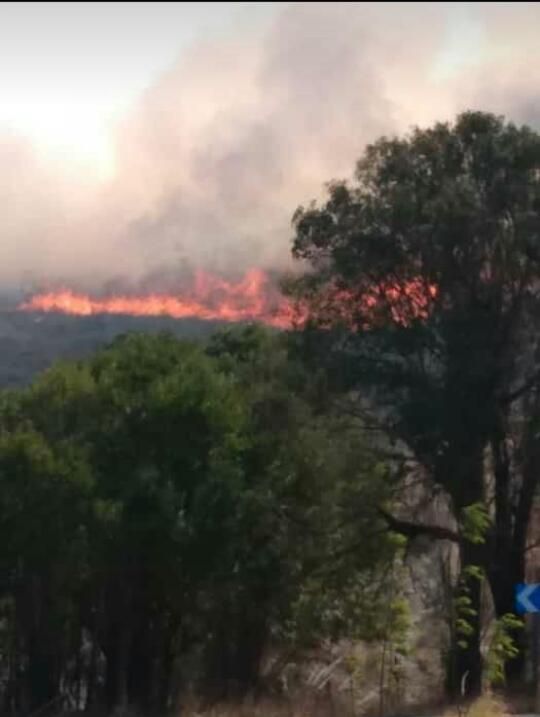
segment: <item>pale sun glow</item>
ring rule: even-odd
[[[110,135],[112,122],[109,114],[101,108],[64,101],[47,103],[37,99],[32,101],[13,103],[10,107],[9,116],[3,118],[5,123],[24,135],[36,145],[36,149],[47,152],[52,158],[64,163],[80,165],[99,179],[108,179],[114,173],[114,163]]]

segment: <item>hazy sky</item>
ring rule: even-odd
[[[0,127],[19,131],[68,160],[70,154],[87,161],[103,173],[109,172],[110,131],[115,122],[160,74],[180,58],[183,51],[202,37],[223,36],[232,31],[241,31],[273,12],[275,3],[220,3],[114,2],[92,3],[2,2],[0,6]]]
[[[186,266],[224,270],[286,263],[289,255],[290,218],[296,206],[319,194],[325,180],[349,175],[365,144],[381,134],[407,131],[411,126],[452,118],[460,109],[489,109],[538,127],[540,68],[540,3],[0,3],[0,287],[46,282],[94,286],[124,278],[139,282],[166,269],[172,278]]]

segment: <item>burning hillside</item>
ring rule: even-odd
[[[230,322],[257,321],[282,329],[289,328],[301,318],[297,310],[280,292],[277,286],[263,270],[251,268],[240,280],[232,281],[207,272],[197,271],[188,285],[176,292],[145,292],[140,294],[122,293],[94,296],[67,289],[62,289],[37,293],[19,305],[18,310],[29,312],[61,313],[79,316],[89,316],[105,314],[141,317],[164,316],[175,319],[189,318]],[[427,318],[430,304],[437,292],[434,286],[427,286],[421,280],[412,280],[399,287],[388,285],[369,290],[358,291],[329,288],[326,305],[317,307],[321,317],[338,319],[354,327],[374,325],[378,306],[389,307],[391,320],[404,325],[415,318]]]
[[[239,281],[230,281],[210,273],[199,271],[195,273],[190,284],[177,293],[152,292],[141,295],[124,294],[95,297],[67,289],[38,293],[21,304],[18,308],[23,311],[53,312],[84,316],[103,314],[142,316],[167,316],[173,318],[196,318],[204,320],[239,321],[259,321],[280,328],[287,328],[292,324],[294,312],[291,306],[265,272],[259,269],[251,269]]]

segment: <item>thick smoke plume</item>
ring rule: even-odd
[[[5,290],[60,285],[103,291],[117,284],[133,286],[173,281],[196,268],[221,273],[242,272],[253,266],[281,269],[289,266],[290,218],[297,205],[320,195],[325,181],[350,175],[365,144],[383,134],[404,132],[414,124],[424,125],[438,119],[452,119],[456,112],[470,108],[491,110],[538,127],[540,120],[538,93],[540,47],[537,41],[540,13],[539,4],[354,4],[283,4],[269,21],[217,40],[200,41],[148,89],[114,131],[114,176],[105,183],[92,182],[65,167],[53,166],[23,138],[5,134],[0,139],[0,286]]]

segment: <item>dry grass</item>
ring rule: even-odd
[[[469,717],[505,717],[508,713],[508,706],[499,698],[492,696],[484,696],[473,703],[468,713]]]
[[[207,709],[196,709],[192,708],[182,713],[189,717],[282,717],[283,713],[277,710],[275,705],[268,706],[260,705],[220,705]]]
[[[334,709],[328,705],[282,705],[268,702],[268,703],[217,706],[210,709],[200,711],[193,709],[182,713],[188,717],[341,717],[341,712]],[[493,697],[482,697],[463,709],[454,708],[448,709],[442,717],[508,717],[509,713],[508,708],[501,700]]]
[[[342,717],[346,717],[345,713],[337,709],[334,705],[315,702],[311,700],[306,700],[302,702],[284,703],[274,701],[248,702],[240,704],[215,706],[208,709],[199,709],[192,707],[182,710],[183,717]]]
[[[183,713],[188,717],[311,717],[311,713],[290,708],[278,707],[275,705],[241,705],[239,706],[217,706],[205,711],[191,711]]]
[[[267,701],[263,702],[216,706],[206,710],[193,707],[181,712],[186,717],[341,717],[345,714],[333,705],[327,704],[318,704],[308,701],[303,704],[286,704]],[[493,696],[483,696],[467,706],[449,708],[443,713],[443,717],[507,717],[510,713],[508,707],[500,698]]]
[[[479,698],[469,705],[458,708],[453,708],[446,711],[443,717],[474,717],[507,717],[509,714],[509,707],[499,698],[492,695],[487,695]]]

